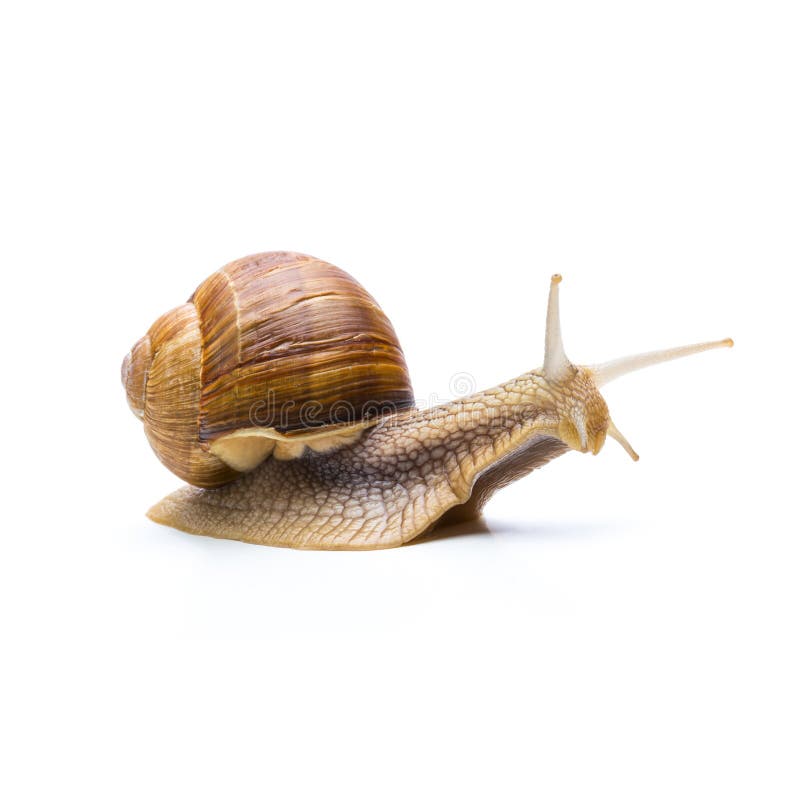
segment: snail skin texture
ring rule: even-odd
[[[403,545],[440,524],[475,519],[494,492],[569,450],[598,454],[609,435],[635,460],[639,458],[614,424],[599,388],[617,377],[650,365],[734,343],[727,339],[641,354],[591,366],[574,366],[564,353],[559,318],[559,274],[551,277],[543,366],[498,386],[428,409],[416,409],[403,354],[391,324],[369,294],[348,273],[310,256],[283,252],[259,254],[231,263],[203,282],[187,303],[162,316],[123,360],[122,377],[129,403],[160,460],[192,485],[170,494],[147,512],[153,521],[191,533],[260,544],[313,549],[377,549]]]

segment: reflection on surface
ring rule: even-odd
[[[578,521],[540,522],[536,524],[499,519],[487,519],[482,516],[468,521],[441,524],[409,542],[405,546],[429,543],[439,540],[476,535],[496,535],[511,534],[538,539],[553,537],[558,538],[591,536],[597,534],[619,532],[631,529],[631,523],[624,520],[616,520],[592,522]]]

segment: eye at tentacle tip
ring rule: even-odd
[[[572,366],[565,352],[562,335],[560,320],[559,293],[559,285],[562,279],[561,274],[554,274],[551,279],[546,318],[545,347],[543,366],[543,372],[548,379],[555,381],[563,379],[569,375]]]
[[[599,387],[629,373],[661,363],[715,349],[732,347],[734,343],[731,338],[676,347],[663,350],[647,352],[621,358],[590,367],[596,384]]]

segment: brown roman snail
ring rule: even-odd
[[[588,367],[574,366],[565,355],[559,321],[559,275],[551,278],[543,366],[499,386],[425,410],[415,408],[405,360],[393,327],[371,296],[350,275],[323,261],[295,253],[279,252],[251,256],[228,264],[201,284],[187,303],[160,317],[124,359],[121,375],[131,409],[141,420],[152,448],[167,467],[192,485],[171,494],[147,512],[154,521],[193,533],[273,545],[322,549],[373,549],[402,545],[441,523],[476,518],[493,492],[571,449],[598,454],[609,434],[635,459],[639,458],[611,420],[599,387],[635,369],[733,343],[728,339],[642,354]]]

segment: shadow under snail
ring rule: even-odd
[[[251,256],[228,264],[201,283],[188,302],[160,317],[123,360],[122,377],[129,403],[159,460],[190,485],[170,494],[147,512],[151,520],[192,533],[270,545],[320,549],[375,549],[402,545],[441,524],[477,518],[492,493],[571,449],[597,454],[610,435],[635,459],[639,458],[614,424],[599,388],[617,377],[650,365],[734,343],[729,339],[640,354],[593,366],[574,366],[565,355],[559,321],[559,274],[551,277],[543,366],[495,387],[431,408],[417,410],[402,350],[388,318],[358,282],[331,264],[297,253],[275,252]]]

